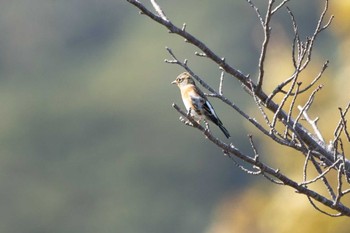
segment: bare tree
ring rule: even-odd
[[[349,185],[350,181],[350,162],[346,157],[343,143],[349,143],[350,139],[346,117],[350,107],[350,103],[344,108],[339,107],[339,122],[334,131],[334,139],[328,143],[324,141],[323,137],[317,126],[318,118],[312,120],[308,115],[308,110],[313,103],[317,93],[323,86],[315,84],[321,78],[328,65],[328,61],[324,62],[319,72],[310,83],[305,84],[300,81],[300,76],[308,67],[313,56],[312,52],[317,38],[332,22],[333,16],[327,19],[325,17],[328,7],[328,0],[326,0],[323,10],[319,17],[317,25],[311,35],[303,41],[300,36],[297,22],[293,13],[286,5],[289,0],[282,0],[279,4],[274,0],[269,0],[267,4],[267,11],[262,13],[258,7],[250,0],[246,0],[255,12],[263,30],[264,38],[261,44],[261,48],[256,79],[244,74],[226,62],[224,58],[220,57],[200,40],[186,30],[186,23],[179,27],[173,24],[168,18],[158,3],[154,0],[150,0],[154,12],[137,0],[126,0],[139,9],[141,14],[146,15],[153,20],[164,26],[171,32],[184,38],[186,42],[195,45],[200,51],[195,55],[206,58],[217,64],[221,71],[219,82],[219,91],[215,90],[197,75],[193,71],[187,64],[187,59],[180,61],[170,48],[166,48],[172,59],[165,62],[178,65],[188,72],[209,92],[208,96],[217,98],[237,112],[265,135],[278,144],[291,148],[297,153],[302,153],[305,157],[303,169],[303,179],[299,181],[294,180],[279,170],[260,160],[260,155],[254,143],[252,134],[247,136],[252,148],[252,154],[243,153],[234,143],[225,143],[213,135],[207,126],[200,125],[187,113],[182,110],[174,103],[173,107],[181,114],[181,121],[199,130],[209,140],[222,150],[238,167],[248,174],[253,175],[261,175],[275,184],[290,186],[298,193],[306,195],[311,204],[316,210],[333,217],[342,216],[350,216],[350,207],[342,203],[343,197],[350,193]],[[291,76],[287,77],[269,94],[264,91],[264,86],[268,79],[265,75],[266,54],[271,36],[271,28],[270,23],[276,12],[283,10],[289,15],[294,33],[291,56],[294,70]],[[250,96],[255,102],[257,108],[263,117],[264,122],[259,122],[252,116],[245,112],[223,94],[224,74],[228,74],[239,81]],[[323,196],[317,188],[310,188],[310,184],[321,183],[329,193]],[[303,95],[307,95],[307,100],[303,106],[295,106],[296,99]],[[311,169],[317,171],[318,175],[309,179]],[[278,94],[284,96],[278,104],[274,97]],[[336,179],[330,177],[331,170],[337,173]],[[309,124],[314,132],[308,131],[305,124]],[[268,116],[267,111],[273,112],[272,117]],[[322,205],[331,208],[325,210]],[[301,118],[307,121],[300,122]]]

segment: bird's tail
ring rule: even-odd
[[[228,139],[230,136],[230,135],[227,129],[221,124],[218,125],[221,130]]]

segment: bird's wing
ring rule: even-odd
[[[202,91],[196,87],[191,91],[189,93],[189,97],[190,97],[195,108],[194,110],[197,112],[199,111],[202,115],[203,114],[210,120],[216,124],[220,124],[221,122],[218,117],[214,109],[211,104],[207,99]]]
[[[218,124],[216,125],[222,124],[215,111],[211,104],[207,99],[203,105],[204,113],[211,121],[212,121],[216,124]]]

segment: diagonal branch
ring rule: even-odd
[[[212,60],[221,67],[228,73],[235,77],[246,86],[248,87],[248,80],[249,78],[238,70],[229,65],[226,61],[217,55],[202,42],[189,33],[187,31],[175,26],[171,21],[167,21],[158,16],[154,14],[138,1],[136,0],[126,0],[135,6],[140,9],[142,13],[169,29],[170,32],[177,34],[184,38],[189,43],[193,44],[203,52],[206,56]]]
[[[315,94],[321,87],[316,88],[296,118],[292,118],[292,111],[297,96],[314,86],[322,75],[328,64],[327,61],[321,71],[313,81],[303,89],[300,88],[301,82],[297,81],[299,74],[309,65],[315,40],[321,31],[325,30],[333,20],[332,15],[326,24],[322,24],[328,8],[328,0],[320,17],[313,35],[304,42],[300,42],[298,30],[294,16],[289,9],[293,24],[294,35],[293,46],[293,63],[296,71],[291,75],[275,93],[281,92],[285,93],[284,100],[278,105],[273,99],[273,95],[268,96],[262,89],[264,74],[264,65],[271,29],[269,25],[272,15],[284,6],[289,0],[285,0],[273,9],[274,0],[270,0],[264,20],[258,8],[254,8],[263,27],[265,39],[262,45],[259,62],[259,74],[257,84],[253,83],[252,79],[226,62],[224,58],[220,57],[202,42],[187,31],[185,24],[180,27],[175,26],[167,17],[156,1],[150,0],[156,13],[152,12],[137,0],[126,0],[135,6],[145,15],[167,28],[170,32],[178,35],[200,50],[196,55],[210,59],[222,70],[218,92],[209,86],[188,67],[186,59],[182,62],[177,59],[172,51],[166,48],[174,60],[167,60],[168,63],[179,65],[189,72],[201,85],[211,92],[210,96],[216,97],[239,113],[245,119],[251,123],[264,134],[282,145],[294,148],[310,158],[319,173],[323,174],[319,164],[313,161],[321,161],[327,172],[318,178],[323,181],[331,194],[329,199],[306,187],[307,185],[300,185],[277,170],[260,161],[254,149],[254,158],[243,153],[232,144],[227,144],[212,135],[208,127],[204,127],[196,122],[187,114],[174,104],[174,108],[186,119],[185,123],[201,131],[207,139],[223,150],[229,157],[234,156],[253,166],[259,171],[252,171],[252,174],[261,174],[278,183],[290,186],[300,193],[307,195],[311,203],[315,200],[345,215],[350,217],[350,209],[339,202],[340,198],[348,190],[342,191],[341,180],[338,184],[337,196],[329,184],[325,176],[331,168],[338,171],[338,177],[345,177],[349,183],[350,171],[350,161],[345,158],[343,149],[338,150],[338,145],[341,141],[340,134],[345,131],[347,133],[345,116],[348,108],[341,112],[341,119],[335,132],[334,149],[326,145],[322,139],[311,134],[299,121],[304,112],[311,106]],[[253,97],[271,130],[269,131],[222,94],[224,72],[239,80],[247,92]],[[277,132],[275,125],[277,120],[293,133],[291,139],[287,129],[285,136]],[[287,98],[294,96],[288,112],[283,109]],[[265,112],[265,107],[275,115],[271,124]],[[290,82],[293,82],[289,91],[285,92],[281,89]],[[251,0],[246,0],[251,4]]]
[[[218,56],[201,41],[186,31],[176,26],[169,21],[164,20],[160,17],[154,14],[150,11],[142,4],[136,0],[126,0],[135,6],[140,9],[143,14],[146,15],[155,21],[168,28],[170,32],[177,34],[185,39],[188,43],[192,44],[198,48],[207,55],[206,56],[214,62],[226,72],[230,74],[241,82],[244,87],[248,90],[252,91],[250,83],[252,82],[250,78],[231,66],[223,59]],[[312,148],[317,148],[318,154],[316,155],[319,159],[324,160],[327,166],[331,166],[334,157],[331,151],[322,143],[317,140],[313,136],[309,134],[307,130],[300,124],[295,123],[293,119],[288,122],[285,120],[288,118],[288,114],[284,111],[279,111],[276,117],[282,122],[289,125],[289,127],[293,128],[305,144]],[[279,105],[269,99],[267,95],[261,90],[257,90],[255,94],[260,99],[262,103],[265,103],[265,107],[274,113],[278,111]],[[344,170],[350,178],[350,161],[346,159]],[[230,106],[232,102],[225,98],[220,99]],[[318,34],[317,32],[312,38],[315,39]],[[256,89],[256,85],[252,85],[254,90]],[[251,119],[248,115],[245,119]],[[323,17],[319,20],[322,22]],[[328,8],[325,8],[324,11],[325,12]]]
[[[244,161],[259,168],[262,172],[267,174],[273,177],[281,182],[285,185],[289,186],[295,189],[299,193],[303,194],[310,198],[322,203],[327,206],[342,213],[343,215],[350,216],[350,208],[345,206],[340,203],[335,203],[331,200],[307,188],[303,185],[300,185],[283,174],[278,170],[272,168],[259,160],[257,160],[243,153],[238,149],[232,145],[227,144],[223,142],[214,136],[206,129],[195,121],[190,117],[175,104],[171,105],[185,118],[186,118],[192,123],[194,127],[201,131],[206,137],[206,138],[219,147],[227,154],[231,154]]]

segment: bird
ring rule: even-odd
[[[181,94],[182,99],[184,104],[187,111],[199,124],[201,120],[208,119],[219,127],[226,137],[229,138],[230,134],[227,129],[223,125],[223,124],[217,115],[214,109],[211,104],[208,100],[205,95],[196,85],[194,80],[188,72],[184,72],[177,76],[177,78],[170,84],[175,84],[179,87]]]

